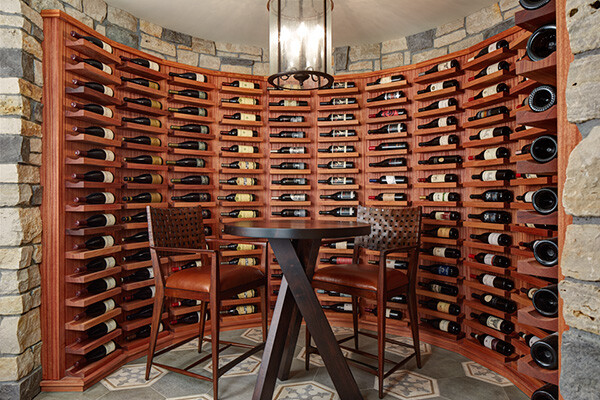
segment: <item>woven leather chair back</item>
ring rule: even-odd
[[[356,245],[375,251],[382,251],[388,249],[406,246],[418,246],[420,239],[421,211],[421,207],[409,207],[394,209],[375,208],[359,206],[357,216],[358,222],[367,223],[371,225],[371,231],[370,235],[358,237],[355,240]]]
[[[203,222],[202,215],[202,210],[199,205],[198,207],[164,208],[158,208],[148,207],[149,238],[150,246],[157,247],[181,248],[194,249],[202,249],[206,247],[205,243]]]

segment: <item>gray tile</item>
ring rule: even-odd
[[[135,389],[113,391],[110,391],[99,399],[103,400],[125,400],[123,399],[132,400],[164,400],[166,397],[160,394],[151,388],[139,388]]]
[[[503,388],[507,395],[510,400],[528,400],[531,398],[528,396],[524,394],[520,389],[515,386],[508,386],[510,387],[505,387]]]
[[[35,400],[96,400],[107,393],[108,389],[100,383],[98,383],[83,392],[42,392],[35,397]]]
[[[481,400],[485,399],[502,400],[510,400],[503,387],[496,386],[467,377],[460,377],[456,378],[448,378],[438,379],[438,383],[440,395],[449,399],[450,400]]]
[[[212,383],[207,381],[171,372],[169,372],[166,376],[162,377],[159,381],[152,385],[152,389],[164,396],[169,398],[187,396],[197,394],[203,394],[209,392],[212,396]]]

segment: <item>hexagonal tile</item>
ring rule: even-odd
[[[389,394],[402,400],[418,400],[432,398],[440,395],[437,380],[411,371],[403,370],[398,370],[384,380],[384,394]],[[374,388],[378,390],[378,382],[376,377],[374,383]]]
[[[312,353],[310,359],[310,364],[319,367],[324,367],[324,363],[320,355]],[[299,353],[295,358],[301,361],[304,362],[305,358],[306,351],[306,347],[303,347]],[[345,357],[350,357],[352,353],[350,351],[343,349],[341,349],[342,353]]]
[[[224,374],[222,377],[223,378],[252,375],[257,373],[260,366],[260,359],[254,356],[251,356],[239,363]],[[231,355],[224,355],[219,357],[219,368],[238,357],[241,354],[233,354]],[[212,373],[212,363],[208,362],[204,367],[205,370]]]
[[[262,332],[262,328],[258,327],[259,328],[252,328],[248,329],[245,331],[240,335],[241,337],[253,342],[258,343],[262,343],[263,341]]]
[[[207,394],[203,394],[201,395],[196,395],[186,396],[180,397],[168,398],[165,400],[213,400],[213,397]]]
[[[406,357],[413,353],[413,349],[411,348],[398,345],[391,343],[386,343],[386,351],[400,356],[402,357]],[[428,344],[420,341],[420,345],[421,355],[431,354],[431,346]],[[394,340],[413,346],[413,342],[412,338],[404,337],[393,337]]]
[[[339,398],[334,390],[326,386],[313,381],[307,381],[303,382],[299,382],[280,385],[275,389],[274,400],[337,400]]]
[[[508,379],[473,361],[469,361],[467,362],[463,362],[462,365],[466,376],[488,383],[498,386],[505,387],[512,386],[512,383]]]
[[[145,377],[146,364],[134,364],[132,365],[125,365],[118,370],[101,381],[106,388],[112,391],[148,387],[155,383],[167,373],[167,371],[156,366],[152,366],[151,370],[150,379],[146,382]]]
[[[188,351],[197,350],[198,346],[198,338],[196,338],[172,350],[173,351]],[[202,350],[205,351],[210,351],[210,342],[209,342],[205,340],[203,343]]]

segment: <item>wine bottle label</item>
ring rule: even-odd
[[[116,217],[112,214],[101,214],[105,217],[106,221],[106,225],[104,226],[111,226],[115,225],[116,221]]]
[[[497,85],[493,85],[484,89],[482,92],[482,97],[484,98],[492,95],[497,93]]]
[[[497,48],[497,42],[490,44],[487,49],[487,52],[490,53],[496,50]]]
[[[442,287],[438,284],[434,284],[436,283],[430,285],[431,292],[432,291],[436,293],[441,293],[442,289]]]
[[[115,320],[113,319],[111,319],[107,321],[106,320],[105,324],[107,328],[107,333],[114,331],[117,328],[117,324]],[[108,342],[114,344],[114,342],[110,341],[112,342]]]
[[[451,68],[452,68],[452,60],[446,62],[438,64],[437,69],[438,67],[438,72],[441,71],[447,70]]]
[[[239,145],[238,148],[238,153],[254,153],[254,147],[252,146],[243,145]]]
[[[446,108],[450,106],[449,101],[450,103],[450,99],[446,99],[438,102],[438,107],[439,109]]]
[[[335,249],[347,249],[347,242],[343,241],[345,242],[336,242],[335,245]]]
[[[116,259],[113,257],[105,257],[104,260],[106,264],[106,269],[112,268],[116,266]]]
[[[495,255],[491,254],[486,254],[484,257],[484,264],[488,265],[492,265],[492,263],[494,259]]]
[[[255,216],[255,212],[251,210],[241,210],[238,215],[238,218],[254,218]],[[241,258],[240,260],[242,260]]]
[[[194,265],[194,267],[200,267],[202,266],[202,262],[201,260],[197,260],[192,262]]]
[[[255,114],[241,113],[240,116],[240,120],[245,121],[256,121],[256,116]]]
[[[444,118],[440,118],[438,121],[438,127],[444,127],[448,126],[448,118],[446,117]]]
[[[302,194],[291,194],[290,196],[290,200],[293,201],[304,201],[305,199],[304,195]]]
[[[386,267],[388,268],[395,269],[395,260],[393,260],[387,259],[386,262]]]
[[[534,191],[528,191],[523,195],[524,199],[523,201],[527,203],[531,203],[533,198]]]
[[[155,100],[150,100],[150,106],[151,108],[162,109],[162,104],[159,102]]]
[[[441,331],[448,332],[449,328],[450,321],[446,320],[440,320],[439,324],[439,328]]]
[[[109,235],[107,235],[100,237],[102,238],[104,242],[104,246],[102,247],[110,247],[114,245],[114,239],[113,237]]]
[[[115,287],[116,287],[116,281],[113,277],[109,277],[107,278],[106,278],[101,279],[105,282],[107,291]]]
[[[331,146],[331,148],[330,152],[333,153],[343,153],[347,152],[348,148],[348,146]]]
[[[159,87],[158,83],[152,81],[148,81],[148,87],[153,89],[158,90],[160,89],[160,85]]]
[[[151,174],[151,183],[154,184],[161,184],[163,181],[163,179],[161,175],[155,174]]]
[[[303,147],[290,147],[289,152],[291,154],[304,154],[305,152],[305,148]]]
[[[253,182],[253,178],[243,177],[238,177],[236,180],[236,184],[240,186],[250,186],[254,184]]]
[[[395,176],[383,176],[385,184],[395,184]]]
[[[444,82],[436,82],[438,83],[431,84],[430,91],[432,92],[437,91],[443,89],[443,86]]]
[[[102,71],[108,74],[112,75],[113,73],[113,71],[111,67],[103,63],[102,64]]]
[[[103,177],[103,178],[102,182],[107,183],[111,183],[114,181],[114,177],[112,173],[108,171],[99,171],[102,173]]]
[[[239,97],[238,100],[238,104],[247,105],[255,105],[255,101],[253,98],[245,97]]]
[[[102,115],[106,117],[111,118],[113,117],[113,111],[107,107],[101,106],[102,108]]]
[[[332,114],[331,117],[331,121],[344,121],[347,119],[347,115],[345,114]]]
[[[486,68],[486,71],[485,75],[488,75],[493,73],[499,70],[499,62],[496,63],[491,65]]]
[[[113,53],[113,51],[112,47],[108,44],[102,41],[101,40],[102,48],[102,49],[110,53]]]
[[[434,217],[434,219],[439,220],[450,220],[450,212],[435,212]]]
[[[237,132],[237,136],[240,137],[252,137],[253,135],[253,131],[248,129],[238,129]]]
[[[437,235],[439,237],[445,238],[449,238],[450,237],[450,233],[452,228],[446,227],[442,227],[444,228],[438,228]]]
[[[155,62],[148,60],[149,66],[148,64],[148,68],[153,70],[158,71],[160,70],[159,64],[158,64]]]
[[[206,76],[202,74],[195,73],[195,80],[199,82],[206,82]]]
[[[483,345],[488,348],[493,350],[495,347],[495,341],[497,341],[498,340],[493,337],[488,335],[484,338]]]
[[[250,290],[237,294],[236,298],[242,299],[249,298],[253,298],[255,295],[255,291],[254,289],[250,289]]]
[[[380,78],[379,84],[385,84],[390,83],[392,82],[392,78],[393,77],[390,76],[386,77]]]
[[[488,294],[483,297],[484,303],[487,303],[488,304],[492,302],[493,298],[493,296],[489,294]]]
[[[255,306],[251,305],[243,305],[241,306],[237,306],[236,309],[237,311],[240,315],[254,313],[255,311]]]
[[[113,140],[115,135],[114,133],[115,132],[108,128],[105,128],[101,127],[104,133],[104,138],[106,139]]]
[[[385,314],[386,318],[390,318],[392,310],[390,309],[386,309]]]
[[[449,313],[450,308],[451,304],[446,302],[439,301],[436,306],[437,311],[445,313]]]
[[[382,200],[385,201],[395,201],[395,194],[393,193],[383,193],[382,196]]]
[[[348,182],[346,177],[335,177],[331,179],[331,185],[344,185]]]
[[[154,298],[156,289],[155,290],[155,286],[153,286],[149,287],[149,288],[151,292],[151,298]]]
[[[103,93],[108,96],[112,97],[114,96],[114,92],[113,89],[107,86],[103,85]]]
[[[500,328],[503,321],[503,320],[497,317],[493,316],[489,316],[486,321],[486,325],[491,328],[499,331],[501,330]]]
[[[447,192],[436,192],[434,193],[433,194],[433,201],[435,202],[439,202],[448,201],[449,195],[449,193]]]
[[[112,193],[108,192],[103,192],[103,194],[105,198],[105,204],[111,204],[115,202],[115,197]]]
[[[441,257],[445,257],[445,252],[446,248],[442,247],[434,247],[432,253],[434,256]]]
[[[149,118],[150,126],[155,127],[161,127],[161,122],[158,120],[153,118]]]
[[[155,193],[150,193],[150,202],[153,203],[157,203],[162,201],[162,197],[160,193],[154,192]]]
[[[332,99],[332,104],[335,105],[342,105],[349,104],[349,99],[347,98],[335,98],[337,99]]]
[[[332,161],[330,165],[330,168],[333,169],[342,169],[346,168],[346,161]]]
[[[490,160],[498,158],[496,157],[498,148],[491,148],[485,150],[483,156],[484,156],[484,160]]]
[[[489,171],[483,171],[481,175],[481,180],[484,181],[493,181],[497,180],[496,177],[496,170],[491,170]]]
[[[105,160],[108,161],[114,161],[115,159],[115,153],[110,150],[103,150],[103,151],[105,155]]]
[[[355,214],[355,209],[353,208],[349,209],[341,209],[339,216],[343,217],[347,217],[354,216]]]
[[[487,286],[494,287],[494,283],[496,276],[489,274],[485,274],[482,278],[482,283]]]
[[[250,89],[254,89],[254,83],[252,82],[243,81],[239,81],[239,87],[241,88]]]
[[[488,243],[494,245],[500,245],[499,243],[499,239],[501,236],[501,234],[499,233],[490,233],[490,235],[488,237]]]
[[[283,106],[290,107],[294,107],[299,105],[297,100],[284,100],[283,105]]]
[[[154,278],[154,271],[152,267],[151,267],[147,268],[147,270],[149,275],[148,279]]]
[[[529,340],[527,344],[528,344],[529,348],[530,347],[535,343],[540,340],[540,338],[536,336],[532,336]]]
[[[241,244],[237,244],[237,250],[240,251],[249,250],[253,250],[254,248],[255,247],[251,244],[247,244],[239,243]]]
[[[256,169],[256,163],[254,162],[243,161],[239,161],[239,169]]]
[[[431,176],[431,182],[434,183],[445,182],[445,178],[446,174],[435,174]]]
[[[479,136],[481,140],[485,139],[489,139],[495,137],[493,136],[494,128],[486,128],[488,129],[484,129],[479,132]]]
[[[252,194],[240,193],[239,193],[235,195],[235,202],[249,202],[253,201],[253,197]]]
[[[104,301],[103,302],[105,309],[105,311],[109,311],[114,309],[116,306],[116,304],[114,300],[113,299],[109,299]]]

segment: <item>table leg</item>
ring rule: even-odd
[[[312,254],[295,253],[302,247],[307,246],[298,244],[295,248],[289,240],[279,239],[271,239],[270,242],[274,252],[277,257],[285,278],[293,295],[295,302],[306,322],[307,327],[314,339],[317,347],[341,400],[362,400],[362,396],[345,360],[329,324],[311,285],[309,279],[312,275],[315,265],[316,255],[311,264],[303,264],[299,257],[307,261]],[[321,240],[315,242],[308,248],[318,247]]]

